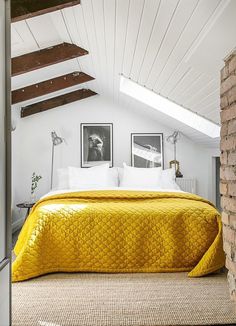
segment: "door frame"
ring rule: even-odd
[[[6,30],[5,47],[6,69],[5,78],[6,87],[5,106],[5,129],[6,151],[6,219],[7,217],[6,226],[6,257],[11,260],[11,240],[12,236],[11,232],[12,228],[11,215],[11,19],[10,4],[10,0],[5,0],[5,26]]]
[[[5,177],[6,200],[6,257],[7,261],[8,259],[10,272],[9,273],[9,314],[10,326],[11,324],[11,312],[12,308],[11,303],[11,268],[12,246],[12,218],[11,181],[11,118],[11,1],[9,0],[5,0],[5,59],[6,63],[5,74],[5,133],[5,144],[6,166],[6,179]]]
[[[212,166],[211,177],[212,182],[211,185],[211,190],[212,194],[211,199],[214,205],[216,204],[216,158],[217,156],[215,155],[213,156],[212,157],[212,163],[211,168]]]
[[[5,239],[5,259],[1,262],[0,267],[0,271],[3,271],[4,269],[9,267],[9,277],[8,281],[9,289],[9,311],[7,312],[9,317],[9,323],[11,326],[11,259],[11,253],[12,249],[11,247],[12,239],[11,228],[12,230],[11,215],[11,13],[10,0],[4,0],[5,20],[5,86],[5,94],[4,117],[4,125],[5,159],[5,176],[4,174],[5,182],[4,180],[5,186]]]

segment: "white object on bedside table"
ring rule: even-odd
[[[176,182],[181,189],[183,191],[191,193],[196,194],[196,179],[192,178],[176,178]]]

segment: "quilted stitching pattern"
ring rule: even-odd
[[[40,201],[35,205],[22,230],[14,250],[17,257],[13,265],[13,281],[19,281],[51,272],[68,271],[129,272],[152,272],[191,271],[189,276],[200,276],[221,268],[224,264],[224,256],[222,246],[221,224],[219,215],[213,206],[207,201],[195,195],[180,193],[167,193],[128,191],[91,191],[51,196]]]

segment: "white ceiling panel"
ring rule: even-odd
[[[12,25],[11,30],[11,42],[12,46],[16,47],[18,46],[22,46],[22,44],[24,41],[20,35],[15,28],[14,25]]]
[[[194,1],[182,0],[181,2],[183,5],[182,10],[180,10],[179,18],[182,23],[177,20],[176,24],[174,26],[174,32],[175,34],[171,35],[171,40],[175,39],[176,41],[170,52],[165,60],[161,70],[159,74],[157,75],[153,89],[157,91],[161,92],[164,86],[168,81],[171,75],[175,73],[176,69],[182,62],[187,52],[191,46],[194,40],[199,34],[202,28],[207,22],[211,16],[214,12],[217,6],[220,2],[220,0],[213,0],[209,1],[201,0],[196,2]],[[182,27],[180,34],[176,33],[176,25],[178,24]],[[186,13],[186,6],[188,2],[189,10]],[[192,5],[192,7],[189,6],[190,2]],[[184,14],[181,15],[182,11]]]
[[[140,24],[139,35],[137,39],[135,51],[133,55],[132,62],[128,75],[132,78],[130,79],[137,81],[140,69],[143,64],[143,61],[145,57],[149,43],[150,43],[150,39],[153,34],[153,32],[156,21],[159,11],[161,0],[148,0],[150,1],[145,1],[143,11],[141,22]]]
[[[188,107],[196,107],[196,106],[201,104],[205,99],[205,98],[209,97],[212,93],[213,92],[217,91],[219,96],[219,83],[217,80],[213,79],[209,82],[205,83],[204,87],[199,88],[199,90],[194,94],[190,97],[184,101],[185,105]]]
[[[200,95],[200,94],[207,84],[212,81],[212,78],[206,74],[204,74],[202,73],[199,77],[193,80],[192,83],[189,84],[182,93],[177,95],[175,98],[176,102],[178,103],[178,102],[183,105],[188,101],[192,98],[195,97],[201,98]]]
[[[210,74],[215,75],[216,71],[219,71],[223,66],[223,59],[235,48],[236,44],[236,39],[235,35],[236,29],[236,21],[235,17],[236,11],[236,0],[223,0],[218,7],[218,10],[214,13],[215,18],[213,22],[209,25],[207,30],[205,30],[202,36],[197,40],[197,44],[193,48],[188,55],[187,62],[197,69],[202,72],[206,71]]]
[[[116,18],[115,41],[115,50],[114,69],[114,73],[113,77],[114,81],[114,100],[119,102],[119,98],[120,94],[119,89],[120,80],[119,76],[122,71],[123,64],[124,60],[124,51],[126,44],[126,40],[127,36],[126,34],[128,23],[130,6],[130,2],[126,0],[120,0],[116,2]]]
[[[126,45],[124,51],[124,59],[123,64],[122,71],[125,75],[129,76],[132,68],[132,64],[134,55],[136,50],[138,38],[139,38],[141,29],[141,24],[143,16],[145,4],[145,0],[130,0],[129,17],[126,34]]]
[[[200,73],[192,68],[188,68],[186,72],[181,80],[177,80],[177,82],[175,78],[172,78],[172,82],[169,82],[168,87],[165,88],[162,93],[163,95],[164,96],[172,98],[172,97],[175,98],[178,94],[182,95],[182,94],[189,86],[190,85],[200,77],[201,73]]]
[[[141,85],[145,85],[151,71],[154,63],[164,40],[165,36],[169,29],[170,25],[178,6],[180,0],[179,1],[175,0],[169,1],[161,1],[160,7],[158,9],[157,16],[154,27],[151,33],[149,42],[145,51],[145,56],[141,66],[139,67],[138,80],[137,80]]]
[[[20,38],[23,42],[13,43],[12,46],[12,55],[13,57],[21,55],[25,53],[36,51],[39,49],[37,42],[28,26],[27,21],[19,21],[21,22],[13,23],[11,26],[12,33],[13,37],[11,38],[16,39],[17,36],[19,41]]]
[[[42,48],[52,46],[62,42],[63,41],[57,31],[49,15],[40,15],[40,16],[33,18],[35,19],[30,19],[26,20],[26,24],[27,24],[29,30],[38,46],[38,48]]]
[[[115,52],[116,22],[116,1],[114,0],[104,0],[104,25],[106,45],[106,60],[107,72],[106,77],[109,82],[108,83],[109,94],[112,96],[114,95],[114,77],[113,79],[114,73]]]
[[[179,3],[177,8],[171,21],[168,29],[164,37],[163,42],[160,48],[156,57],[150,73],[145,83],[148,88],[155,90],[157,89],[157,82],[160,78],[165,70],[169,60],[173,57],[173,52],[178,48],[183,51],[181,47],[178,47],[180,40],[182,40],[182,35],[185,31],[191,18],[195,11],[199,0],[190,0],[192,1],[185,0],[181,0]]]

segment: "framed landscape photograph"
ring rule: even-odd
[[[163,140],[163,133],[131,133],[131,165],[135,167],[146,168],[160,167],[164,168]]]
[[[113,165],[113,123],[81,123],[81,167],[89,167],[99,165],[104,163],[108,163],[111,168]]]

